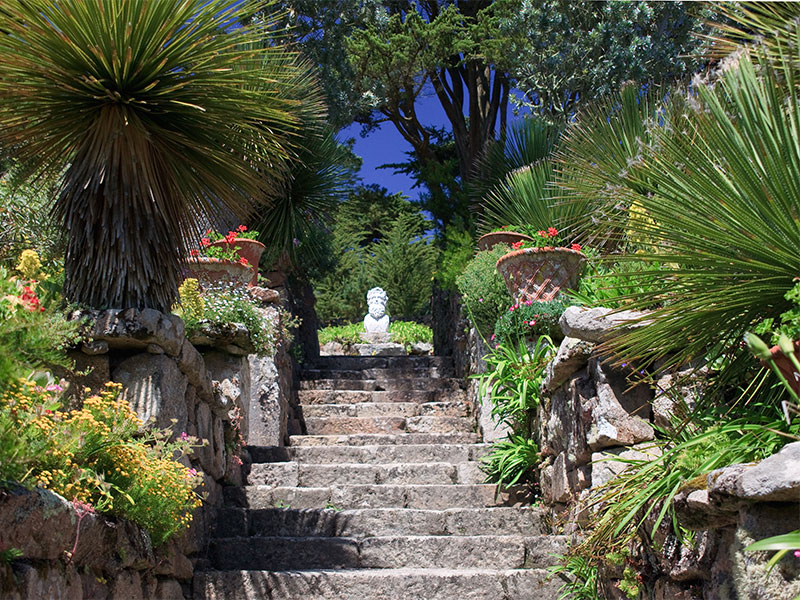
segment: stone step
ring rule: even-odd
[[[474,419],[462,417],[437,417],[433,416],[397,417],[382,416],[380,417],[308,417],[304,419],[307,435],[314,435],[370,434],[413,433],[445,433],[472,432],[476,428]]]
[[[419,404],[410,402],[377,402],[322,404],[299,406],[299,412],[303,418],[326,417],[398,417],[431,416],[468,417],[471,413],[471,404],[465,401],[429,402]]]
[[[265,486],[227,487],[223,488],[226,506],[255,509],[276,508],[315,509],[327,508],[340,509],[375,508],[409,508],[433,510],[461,507],[473,508],[511,505],[520,502],[513,493],[505,492],[497,493],[497,486],[489,484],[466,484],[462,485],[345,485],[334,487],[279,487]]]
[[[456,433],[430,433],[370,434],[324,435],[299,435],[290,437],[290,445],[298,447],[319,446],[328,446],[332,445],[341,446],[394,445],[430,445],[473,444],[477,443],[481,440],[477,433],[460,432]]]
[[[281,570],[386,568],[477,568],[489,565],[497,569],[544,568],[554,565],[556,555],[565,553],[567,536],[522,536],[500,535],[465,536],[421,536],[401,535],[359,539],[344,537],[268,537],[220,538],[210,541],[208,556],[213,567],[221,570],[236,569],[250,570],[267,569]]]
[[[282,462],[291,462],[321,464],[328,463],[337,464],[352,463],[365,464],[446,462],[454,464],[470,461],[478,461],[489,453],[491,448],[489,444],[414,444],[408,445],[329,446],[247,447],[253,463]]]
[[[371,379],[378,380],[410,379],[417,378],[445,378],[451,376],[449,372],[440,371],[437,367],[412,367],[408,368],[376,368],[354,369],[321,369],[305,368],[298,374],[301,381],[328,379],[351,380],[367,380]]]
[[[298,390],[298,398],[301,405],[332,404],[385,403],[397,402],[402,403],[424,403],[454,401],[466,401],[466,393],[463,389],[451,390],[435,390],[431,391],[419,390],[375,391],[328,389],[310,390]]]
[[[301,600],[512,600],[554,600],[559,597],[559,589],[563,582],[557,578],[552,578],[545,569],[498,570],[481,568],[477,569],[382,569],[287,571],[214,571],[196,572],[193,581],[194,600]]]
[[[346,537],[361,538],[379,536],[418,535],[454,535],[469,536],[482,535],[492,532],[501,532],[506,535],[541,535],[545,530],[544,513],[541,509],[529,507],[494,507],[490,508],[454,508],[443,510],[427,510],[395,508],[336,510],[330,509],[266,509],[224,508],[219,510],[216,531],[217,537],[271,536],[306,537]]]
[[[384,356],[368,357],[346,356],[329,356],[310,359],[305,366],[310,369],[351,370],[383,368],[418,368],[433,367],[441,369],[453,369],[453,357],[429,356]]]
[[[456,464],[431,462],[425,463],[365,464],[300,464],[296,462],[266,463],[253,464],[247,478],[250,485],[267,485],[277,487],[307,487],[314,488],[344,485],[400,484],[421,485],[473,484],[483,483],[486,477],[476,462],[465,462]]]
[[[416,378],[392,379],[340,379],[336,378],[305,380],[300,381],[300,390],[349,390],[372,391],[392,391],[423,390],[427,391],[438,390],[457,390],[462,389],[462,380],[447,378],[434,378],[418,377]]]

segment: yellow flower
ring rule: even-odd
[[[23,276],[24,278],[32,280],[41,278],[41,273],[40,271],[42,264],[36,251],[28,249],[21,252],[19,263],[16,268]]]

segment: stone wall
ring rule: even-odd
[[[597,354],[597,344],[616,334],[626,322],[642,314],[626,312],[610,315],[608,309],[583,309],[571,306],[562,317],[560,323],[565,337],[549,367],[539,417],[543,461],[540,477],[542,500],[550,508],[552,519],[577,537],[586,517],[584,502],[590,491],[616,476],[625,464],[604,460],[610,457],[638,459],[655,452],[648,443],[655,438],[654,426],[669,425],[676,391],[691,405],[702,386],[703,369],[663,373],[654,386],[638,382],[638,374],[631,365],[614,365]],[[800,528],[800,443],[795,444],[757,465],[737,465],[710,474],[691,489],[683,491],[675,500],[682,526],[697,532],[692,546],[683,545],[663,527],[657,534],[655,549],[639,549],[633,558],[652,577],[646,582],[647,596],[658,599],[751,599],[790,600],[800,594],[800,562],[791,555],[769,573],[765,563],[769,553],[747,553],[742,549],[754,541]],[[607,567],[599,574],[604,598],[626,598],[616,585],[622,575],[621,568]],[[668,394],[663,392],[678,378],[682,383]]]
[[[231,451],[240,443],[251,445],[283,445],[287,439],[287,417],[295,388],[291,362],[285,344],[280,343],[274,358],[255,355],[247,330],[240,326],[206,328],[187,339],[182,319],[150,309],[88,311],[90,340],[71,353],[80,374],[73,386],[99,388],[108,380],[122,383],[124,395],[143,422],[170,428],[176,436],[184,432],[207,442],[189,458],[192,467],[204,473],[204,490],[208,495],[203,507],[196,512],[190,529],[154,554],[147,537],[134,525],[88,514],[81,522],[79,551],[69,561],[64,558],[74,543],[77,519],[71,504],[48,491],[14,489],[0,494],[0,540],[8,547],[22,548],[23,559],[14,563],[14,572],[5,567],[2,597],[40,598],[183,598],[183,589],[188,590],[195,562],[203,560],[208,534],[215,527],[216,511],[222,503],[222,486],[242,484],[241,460]],[[259,310],[277,326],[280,315],[273,303],[279,297],[265,289]]]

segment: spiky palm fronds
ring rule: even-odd
[[[245,0],[59,0],[7,0],[0,11],[0,147],[10,151],[27,171],[56,173],[67,167],[54,209],[68,231],[65,296],[96,307],[152,307],[167,311],[175,298],[186,240],[196,235],[197,221],[213,221],[215,212],[241,214],[249,199],[260,195],[264,172],[278,174],[280,163],[291,154],[288,139],[298,120],[293,114],[303,102],[288,97],[284,85],[295,73],[286,66],[286,51],[279,46],[259,43],[269,24],[249,20],[262,3]]]
[[[669,362],[676,364],[723,346],[736,345],[745,331],[759,319],[777,316],[789,306],[784,297],[800,271],[800,110],[794,61],[788,56],[776,65],[764,59],[756,63],[745,55],[736,67],[724,73],[714,86],[698,86],[697,95],[686,107],[683,117],[668,128],[654,128],[655,144],[625,179],[645,192],[638,199],[652,219],[629,222],[628,226],[654,242],[654,253],[633,257],[672,265],[666,274],[673,282],[666,305],[652,314],[650,324],[620,336],[612,345],[621,356],[651,359],[670,355]],[[638,294],[637,304],[652,303],[663,289]]]

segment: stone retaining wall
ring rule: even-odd
[[[150,309],[88,311],[91,340],[71,354],[81,375],[75,386],[96,389],[108,381],[123,383],[123,394],[143,421],[162,427],[171,427],[176,436],[183,432],[208,442],[190,457],[191,466],[204,473],[204,490],[208,495],[203,507],[196,512],[190,529],[155,553],[149,545],[149,537],[132,524],[89,514],[81,522],[79,547],[71,560],[66,557],[75,540],[77,518],[72,505],[56,494],[43,490],[28,491],[14,487],[0,493],[0,543],[23,550],[23,558],[2,568],[2,598],[116,598],[130,600],[138,598],[182,598],[189,589],[195,562],[202,560],[209,534],[215,528],[216,509],[222,504],[222,486],[242,484],[241,462],[231,452],[237,441],[237,426],[246,445],[284,445],[287,439],[287,416],[296,385],[286,344],[279,344],[274,358],[254,355],[247,330],[242,327],[208,328],[187,339],[182,319]],[[280,312],[272,303],[278,296],[264,292],[266,300],[258,309],[277,326]]]
[[[703,369],[663,373],[653,386],[637,382],[637,373],[631,365],[613,365],[596,354],[597,344],[616,334],[626,323],[643,315],[627,312],[610,315],[608,309],[583,309],[571,306],[562,317],[560,323],[565,337],[548,369],[539,416],[540,439],[543,461],[540,476],[542,499],[551,510],[553,520],[577,536],[585,518],[583,502],[590,490],[607,482],[624,468],[624,463],[606,461],[608,457],[641,458],[654,451],[648,443],[655,437],[654,426],[669,426],[677,391],[691,407],[703,385]],[[800,594],[800,561],[791,556],[769,573],[765,563],[770,553],[747,553],[742,549],[754,541],[800,528],[800,442],[786,446],[780,453],[756,465],[737,465],[711,473],[692,489],[681,493],[675,500],[682,526],[697,531],[693,546],[682,545],[664,529],[656,535],[657,551],[638,557],[656,579],[647,583],[653,598],[660,599],[751,599],[790,600]],[[626,598],[616,585],[623,573],[610,566],[599,574],[605,598]],[[677,379],[683,383],[668,394],[663,392]]]

